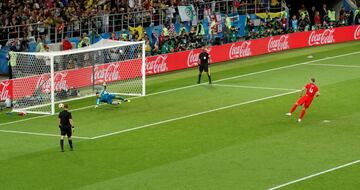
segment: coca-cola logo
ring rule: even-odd
[[[201,51],[197,53],[193,53],[195,52],[192,50],[191,50],[188,55],[187,61],[187,65],[189,68],[192,67],[197,66],[199,61],[199,56],[201,52]],[[211,49],[212,48],[209,48],[204,50],[208,53],[210,53]]]
[[[0,100],[4,100],[12,98],[10,96],[10,90],[9,92],[10,85],[10,81],[6,80],[8,81],[4,81],[0,83]]]
[[[164,72],[168,71],[168,69],[166,61],[168,56],[166,55],[161,55],[156,57],[156,60],[150,61],[146,60],[146,73],[149,74],[155,74]]]
[[[232,44],[229,53],[229,58],[232,59],[240,58],[245,57],[253,55],[252,54],[250,46],[251,45],[251,41],[245,41],[240,45]]]
[[[119,64],[112,63],[105,66],[101,66],[95,67],[94,72],[94,77],[95,83],[102,81],[104,82],[108,82],[120,80],[120,75],[118,70],[119,66]]]
[[[354,38],[355,40],[359,40],[360,38],[360,24],[356,29],[354,33]]]
[[[198,53],[194,53],[194,52],[192,49],[189,53],[187,60],[187,66],[189,67],[193,67],[197,65],[199,60],[199,56],[200,52]]]
[[[54,76],[54,89],[55,91],[66,90],[68,89],[67,81],[66,80],[67,72],[56,72]],[[38,79],[36,87],[38,89],[39,87],[42,91],[43,92],[47,93],[51,92],[51,81],[50,74],[44,74]]]
[[[285,50],[290,48],[289,45],[288,40],[289,36],[287,35],[281,35],[279,38],[273,37],[270,38],[268,44],[268,51],[269,53],[272,52]]]
[[[315,31],[311,32],[308,42],[308,44],[309,46],[318,45],[334,43],[335,42],[334,35],[335,29],[325,29],[327,30],[319,31]]]

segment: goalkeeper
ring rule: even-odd
[[[131,101],[123,97],[118,95],[110,94],[110,93],[106,91],[106,83],[104,83],[103,86],[104,87],[102,91],[100,92],[96,92],[96,103],[95,108],[97,108],[101,102],[105,102],[104,103],[116,105],[121,103],[121,101],[125,102],[129,102]],[[118,101],[112,101],[115,99],[120,100]]]

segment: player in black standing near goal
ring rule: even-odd
[[[210,74],[210,70],[209,66],[210,62],[210,55],[206,52],[205,47],[205,46],[202,47],[202,51],[199,55],[199,61],[198,65],[199,69],[198,82],[196,83],[200,84],[202,72],[205,71],[207,73],[209,81],[209,85],[210,84],[212,83]]]
[[[61,137],[60,141],[61,151],[64,152],[64,139],[65,135],[67,135],[70,148],[71,152],[73,149],[72,138],[72,130],[74,127],[71,113],[68,110],[68,104],[64,104],[64,110],[60,112],[58,117],[59,119],[59,126],[61,133]]]

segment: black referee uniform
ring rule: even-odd
[[[209,84],[213,83],[211,81],[211,79],[209,65],[210,64],[209,59],[210,61],[210,55],[206,52],[204,47],[203,46],[202,51],[199,55],[199,69],[198,82],[196,83],[200,84],[202,72],[205,71],[207,73],[209,81]]]
[[[60,144],[62,153],[64,150],[64,139],[65,135],[67,135],[69,144],[71,150],[73,150],[72,138],[72,128],[74,127],[72,121],[72,116],[70,112],[68,110],[68,106],[66,103],[64,106],[64,110],[60,112],[58,117],[59,119],[59,126],[61,134]]]

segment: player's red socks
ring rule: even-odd
[[[298,105],[296,104],[295,103],[290,112],[292,114],[296,109]]]
[[[301,121],[302,120],[305,114],[306,110],[305,108],[304,108],[301,113],[300,116]]]

